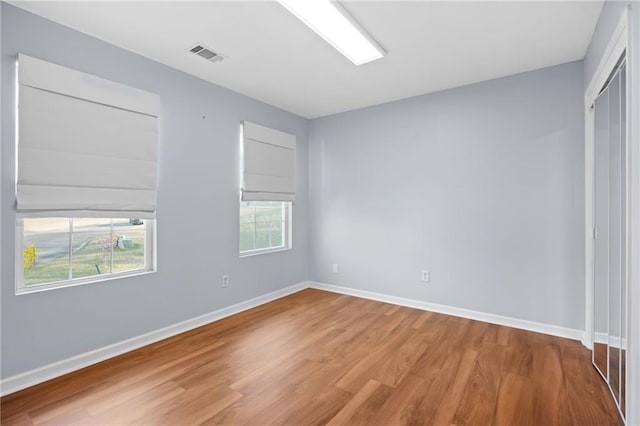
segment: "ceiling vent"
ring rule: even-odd
[[[192,47],[189,51],[211,62],[218,62],[222,61],[225,57],[223,55],[205,47],[199,44]]]

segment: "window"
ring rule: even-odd
[[[152,257],[153,247],[152,241],[153,229],[153,220],[112,218],[19,218],[18,227],[23,237],[18,239],[18,253],[22,253],[18,260],[17,292],[22,293],[89,282],[150,271],[153,265]]]
[[[16,235],[16,294],[79,284],[146,272],[154,270],[154,232],[156,208],[158,127],[160,99],[157,95],[28,56],[18,54],[17,130]]]
[[[294,135],[245,121],[242,127],[242,155],[241,174],[242,184],[241,189],[239,247],[240,255],[244,256],[282,250],[291,248],[291,217],[292,203],[295,198],[295,173],[296,139]]]
[[[267,201],[242,201],[240,207],[240,255],[243,256],[273,251],[285,250],[291,248],[290,239],[290,216],[291,204],[287,202]]]

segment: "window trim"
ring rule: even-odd
[[[126,271],[116,272],[112,272],[104,274],[39,284],[35,284],[27,286],[24,283],[24,271],[23,254],[24,246],[23,242],[24,228],[24,221],[25,217],[16,217],[15,236],[15,294],[20,295],[62,288],[109,281],[127,277],[144,275],[156,272],[156,219],[145,219],[145,267]]]
[[[285,216],[284,221],[284,233],[283,240],[284,244],[280,246],[242,251],[241,252],[238,244],[238,248],[239,258],[250,257],[269,253],[273,253],[287,251],[292,249],[292,218],[293,202],[283,201],[278,201],[285,204],[284,213]],[[238,243],[239,245],[240,227],[240,222],[238,222]],[[239,200],[238,211],[240,210],[241,204],[246,201]]]

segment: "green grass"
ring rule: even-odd
[[[257,249],[282,246],[283,244],[282,222],[273,222],[275,223],[257,224],[256,226],[255,241],[255,248],[253,243],[254,228],[253,224],[240,225],[240,252]]]
[[[73,253],[72,278],[79,278],[99,275],[96,265],[100,268],[101,274],[110,273],[110,250],[103,250],[105,237],[101,237],[90,241],[85,245]],[[69,280],[69,255],[64,256],[47,262],[38,262],[24,270],[24,285],[32,285],[65,280]],[[113,248],[113,272],[119,272],[143,268],[145,263],[143,242],[135,241],[133,247],[126,249]],[[106,241],[110,240],[107,234]]]
[[[252,202],[241,204],[240,213],[240,251],[242,252],[261,249],[271,247],[278,247],[283,245],[283,204],[280,202]],[[255,231],[255,246],[254,243],[254,229]]]

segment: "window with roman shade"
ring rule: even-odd
[[[274,129],[246,121],[243,124],[243,148],[242,201],[293,201],[295,197],[295,158],[296,136]]]
[[[159,96],[58,65],[21,54],[18,59],[18,77],[19,85],[18,108],[19,125],[18,134],[17,213],[26,216],[67,217],[82,216],[154,218],[156,209]]]

